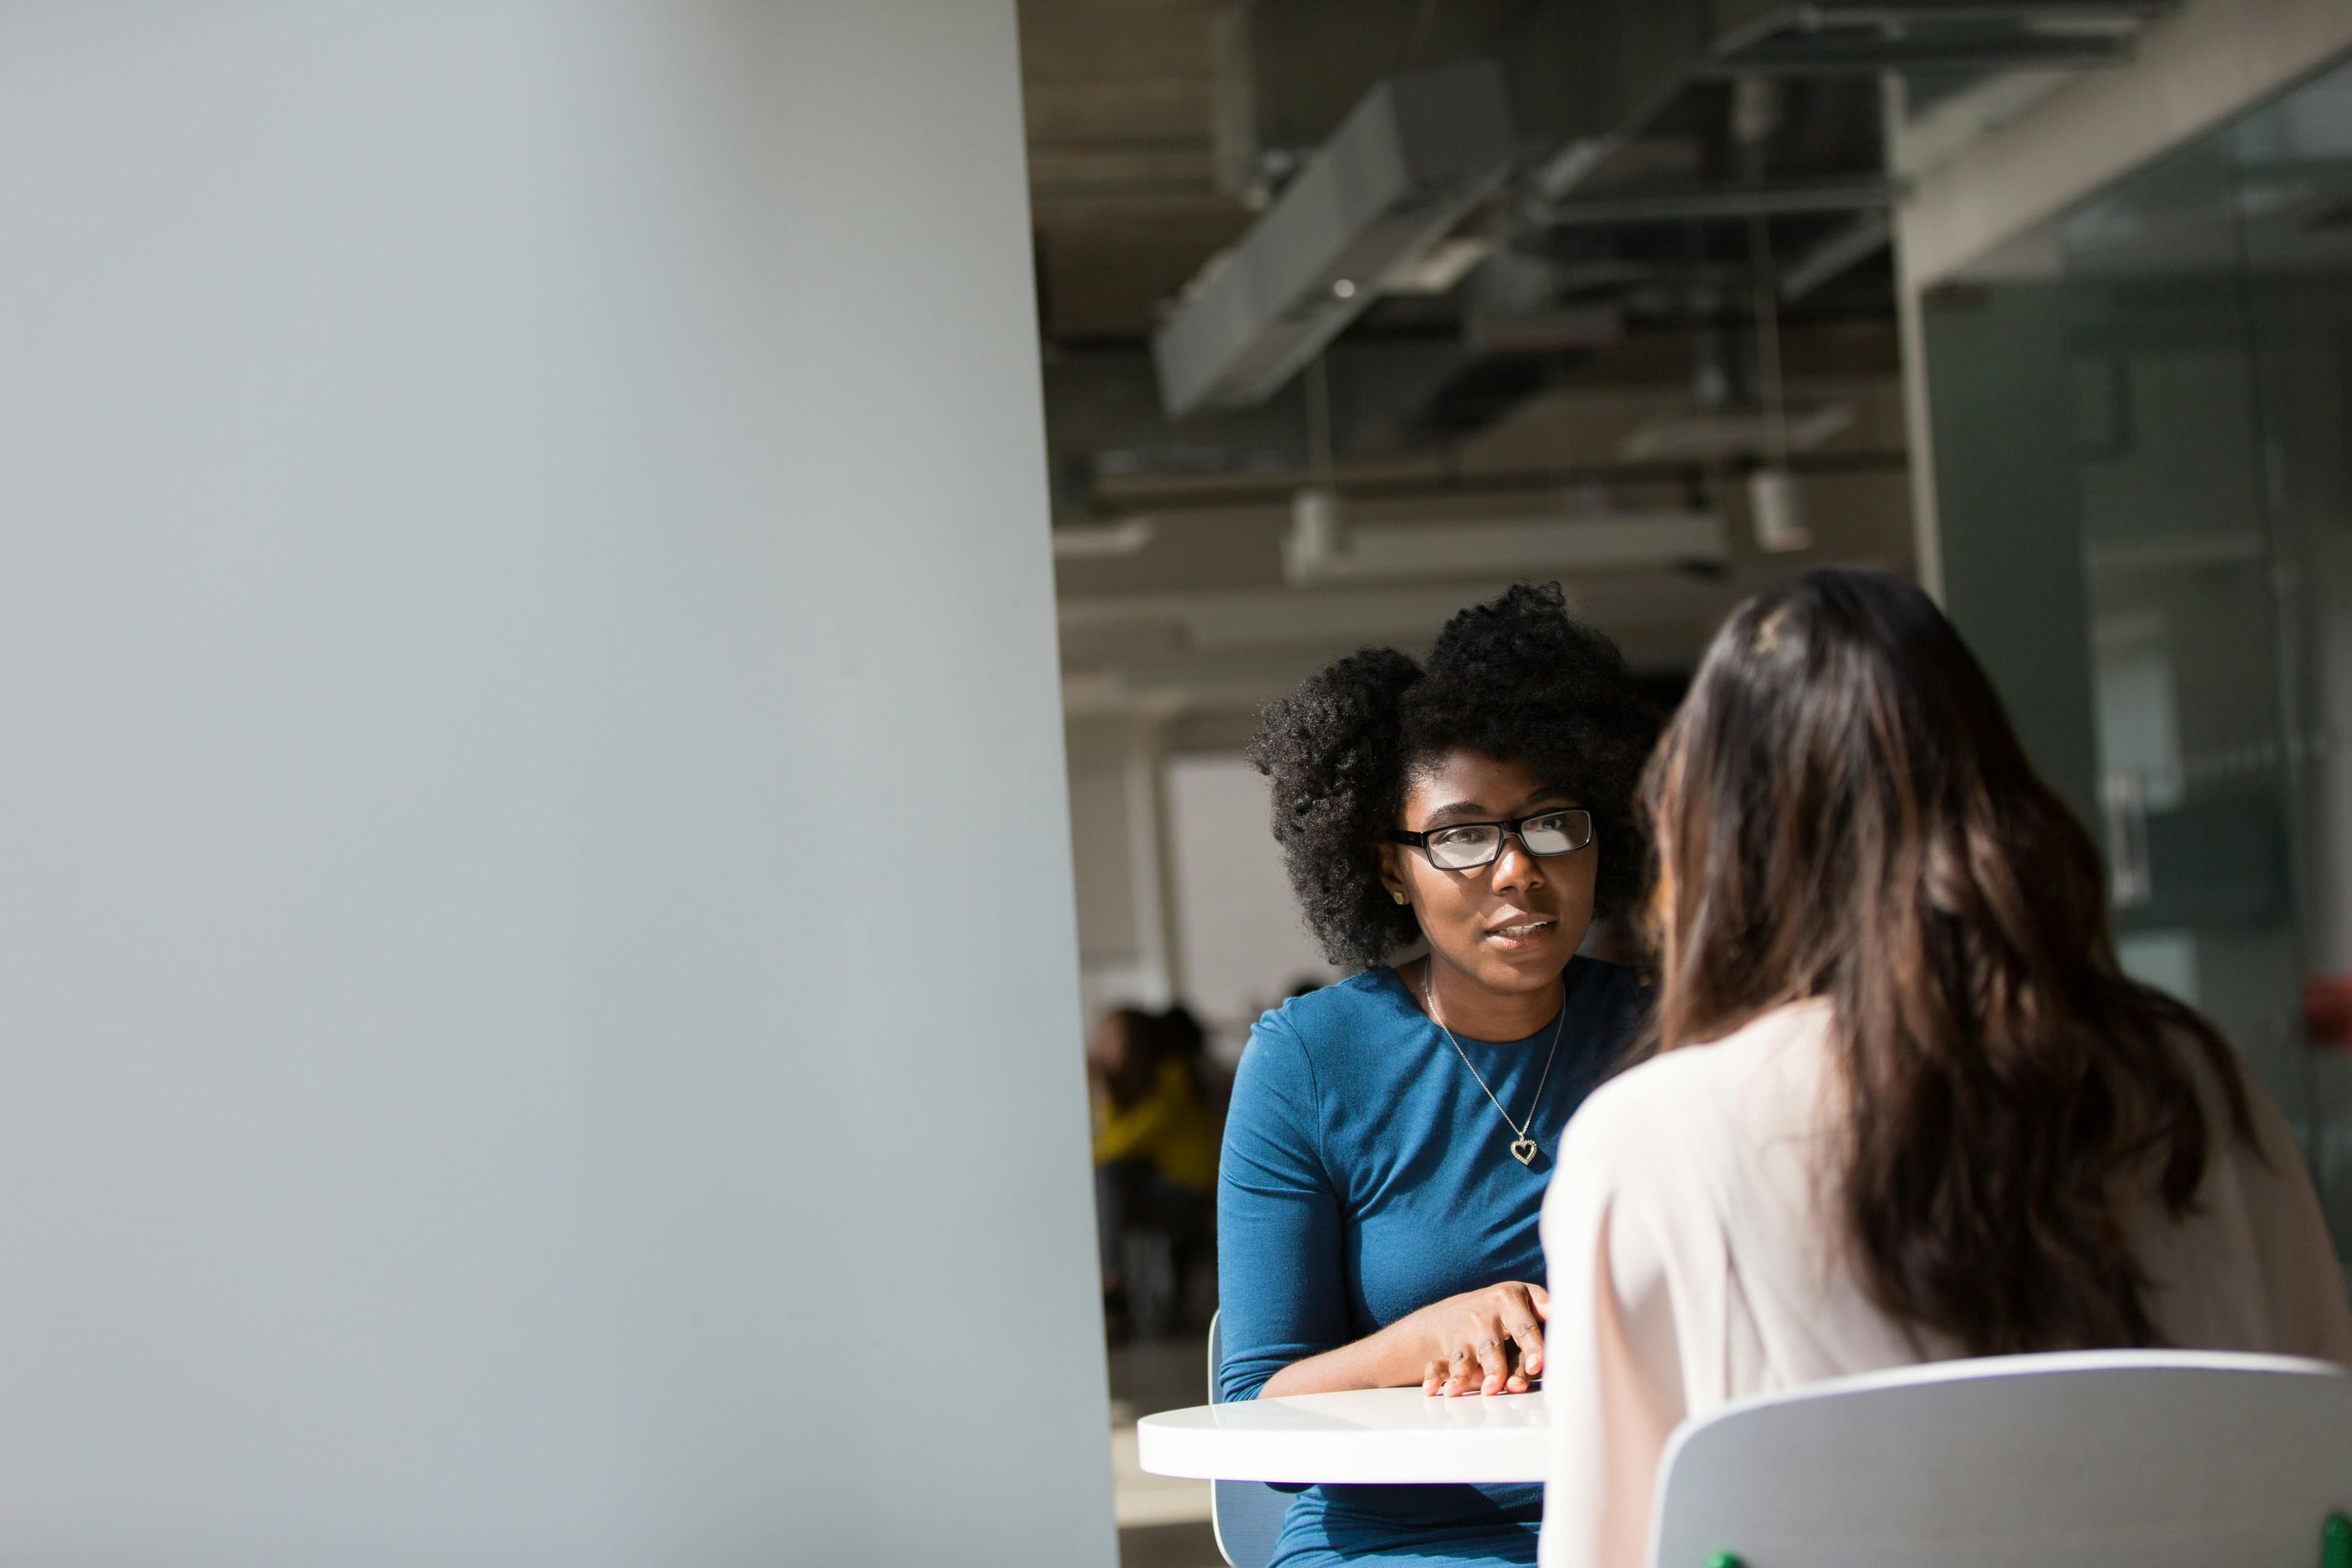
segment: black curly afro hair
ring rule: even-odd
[[[1396,823],[1413,768],[1464,749],[1526,765],[1580,801],[1592,813],[1599,856],[1594,912],[1605,918],[1636,900],[1646,871],[1646,844],[1632,805],[1639,774],[1659,731],[1660,719],[1610,638],[1570,617],[1559,585],[1522,585],[1452,617],[1423,666],[1393,648],[1366,648],[1334,664],[1265,710],[1247,758],[1272,783],[1273,826],[1307,925],[1333,963],[1350,971],[1378,964],[1420,937],[1412,910],[1393,903],[1380,879],[1379,846]]]

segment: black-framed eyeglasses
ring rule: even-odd
[[[1389,836],[1391,841],[1421,848],[1433,866],[1448,870],[1467,870],[1483,867],[1497,859],[1505,835],[1517,837],[1528,855],[1545,858],[1581,850],[1593,841],[1591,813],[1582,808],[1560,808],[1514,820],[1458,823],[1423,832],[1393,829]]]

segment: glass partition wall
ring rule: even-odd
[[[2126,966],[2199,1005],[2225,1028],[2302,1132],[2343,1256],[2352,1256],[2352,62],[2345,64],[2084,204],[1923,301],[1948,604],[1986,658],[2045,770],[2105,836]]]

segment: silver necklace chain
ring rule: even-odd
[[[1433,998],[1433,959],[1424,975],[1424,1005],[1432,1023],[1435,1023],[1515,1136],[1510,1151],[1524,1166],[1530,1163],[1538,1147],[1528,1134],[1564,1029],[1566,1008],[1565,986],[1559,1015],[1551,1046],[1524,1122],[1515,1122],[1455,1038],[1438,1016]]]

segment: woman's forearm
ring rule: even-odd
[[[1528,1282],[1503,1282],[1434,1301],[1358,1342],[1297,1362],[1275,1373],[1259,1391],[1262,1397],[1422,1384],[1433,1394],[1523,1393],[1541,1374],[1543,1356],[1542,1320],[1549,1315],[1549,1297],[1542,1286]]]
[[[1432,1352],[1421,1321],[1423,1313],[1415,1312],[1355,1342],[1296,1362],[1276,1373],[1259,1390],[1260,1398],[1370,1388],[1407,1386],[1421,1384]]]

